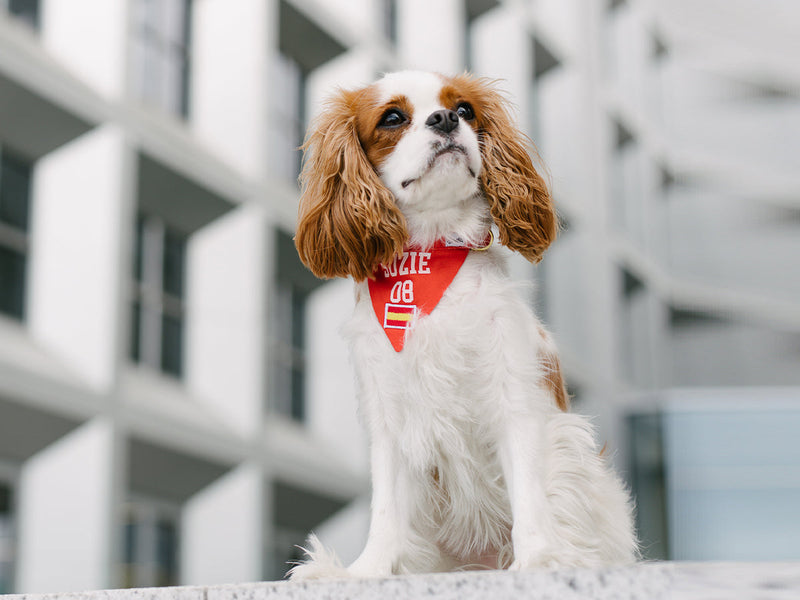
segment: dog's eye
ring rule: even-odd
[[[456,111],[459,117],[463,119],[468,121],[474,119],[475,115],[474,111],[471,105],[466,102],[462,102],[457,106]]]
[[[386,111],[381,118],[378,126],[387,128],[396,127],[402,124],[407,120],[404,114],[398,109],[393,108]]]

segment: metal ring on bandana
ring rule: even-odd
[[[490,238],[488,242],[485,246],[473,248],[472,250],[477,251],[485,251],[489,249],[492,245],[494,241],[494,235],[492,230],[490,228],[489,233],[489,238]]]

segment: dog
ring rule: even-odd
[[[373,493],[368,539],[361,555],[347,568],[312,535],[307,560],[290,570],[293,579],[333,576],[370,577],[484,567],[518,570],[560,565],[585,567],[634,562],[638,552],[628,493],[597,448],[588,419],[568,412],[568,399],[554,343],[507,274],[504,252],[494,241],[536,263],[554,239],[559,225],[547,184],[530,159],[527,138],[513,126],[509,104],[493,82],[466,74],[452,76],[412,71],[389,73],[367,88],[338,92],[327,104],[306,137],[296,243],[301,260],[318,278],[351,277],[355,283],[355,310],[344,329],[356,371],[360,413],[369,435]]]

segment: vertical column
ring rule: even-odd
[[[265,353],[266,278],[267,274],[265,236],[267,227],[262,207],[246,206],[233,211],[197,232],[190,240],[188,250],[188,297],[192,299],[187,316],[186,384],[201,400],[210,404],[242,435],[255,435],[262,424],[265,399],[264,372],[267,367]]]
[[[480,24],[473,28],[473,45],[474,49],[473,64],[476,73],[501,80],[498,86],[505,93],[514,105],[513,115],[516,125],[530,134],[531,111],[527,108],[530,100],[533,75],[533,59],[531,51],[531,39],[524,25],[525,21],[524,7],[513,3],[502,10],[496,10],[482,18]],[[510,256],[509,267],[511,276],[520,280],[530,280],[533,275],[533,266],[518,254]]]
[[[264,482],[260,466],[255,464],[244,464],[195,495],[186,503],[182,516],[181,576],[183,581],[196,585],[204,585],[261,580],[263,576],[262,568],[264,505]]]
[[[35,167],[32,215],[32,240],[30,274],[29,323],[33,334],[99,390],[111,387],[116,371],[120,322],[118,306],[121,280],[120,268],[124,245],[129,241],[127,213],[124,207],[131,166],[130,155],[123,132],[114,126],[107,125],[77,139],[41,159]]]
[[[447,74],[453,74],[464,69],[462,50],[465,36],[466,18],[463,0],[404,0],[397,2],[398,52],[401,66],[408,68],[438,71]]]
[[[127,70],[126,53],[128,34],[128,0],[83,0],[77,3],[52,1],[42,3],[42,40],[45,47],[73,72],[102,93],[111,97],[120,97],[124,94]]]
[[[23,466],[20,479],[19,551],[18,590],[26,592],[66,592],[110,587],[110,557],[116,556],[113,545],[115,539],[114,486],[115,443],[112,423],[103,417],[99,417],[64,437],[27,461]]]
[[[269,113],[269,97],[272,92],[267,81],[268,68],[267,49],[277,44],[271,41],[277,29],[277,2],[258,0],[204,0],[193,3],[191,105],[191,125],[196,134],[227,161],[248,175],[260,177],[267,159],[265,148],[266,120]]]

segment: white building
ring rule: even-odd
[[[557,337],[577,409],[600,415],[599,426],[643,497],[642,521],[656,556],[723,557],[725,543],[701,551],[686,531],[719,511],[711,500],[690,524],[681,519],[687,488],[676,465],[697,466],[671,452],[688,443],[680,424],[687,398],[725,412],[735,397],[772,404],[781,424],[796,423],[800,381],[800,183],[798,165],[800,71],[795,66],[797,6],[774,2],[767,16],[757,2],[553,0],[0,0],[0,591],[49,591],[176,583],[218,583],[277,577],[309,528],[316,528],[348,559],[362,544],[369,491],[363,435],[357,425],[350,369],[336,329],[352,305],[348,281],[318,282],[299,264],[291,239],[297,203],[298,146],[307,122],[333,87],[366,84],[383,71],[409,67],[455,72],[466,68],[502,80],[549,168],[566,230],[538,269],[515,261],[514,274],[539,281],[533,301]],[[748,466],[767,474],[747,481],[770,502],[780,487],[779,509],[800,501],[799,456],[776,435],[772,450]],[[706,474],[723,487],[741,479],[747,452],[720,471],[712,461]],[[782,557],[800,558],[798,547],[787,542]]]

